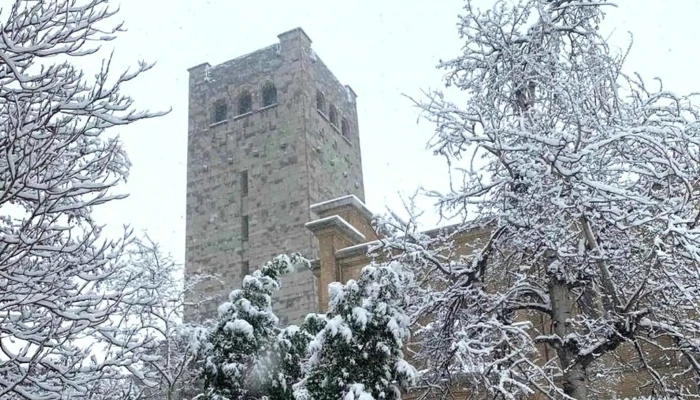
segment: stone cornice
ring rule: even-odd
[[[353,243],[360,243],[366,239],[366,237],[343,218],[334,214],[333,216],[323,218],[306,223],[304,227],[315,233],[327,228],[337,228]]]
[[[311,205],[310,207],[311,211],[319,215],[327,211],[344,206],[349,206],[357,210],[369,221],[371,221],[373,217],[373,213],[369,209],[359,198],[354,195],[349,195]]]

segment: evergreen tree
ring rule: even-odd
[[[304,373],[303,365],[307,358],[307,350],[310,343],[325,325],[325,315],[309,314],[301,326],[292,325],[282,330],[278,335],[273,348],[273,353],[270,358],[269,377],[269,383],[265,393],[269,400],[294,400],[293,385],[303,379]]]
[[[412,382],[417,371],[403,359],[402,347],[409,334],[409,321],[403,310],[407,300],[402,290],[404,275],[394,266],[368,266],[363,269],[358,280],[351,280],[346,284],[334,283],[329,286],[330,300],[325,326],[309,346],[310,354],[307,377],[298,385],[295,393],[296,399],[328,400],[347,399],[400,399],[400,389]]]
[[[244,278],[242,288],[231,292],[228,302],[222,304],[219,308],[219,323],[210,335],[209,348],[203,375],[205,389],[203,397],[210,400],[227,399],[250,399],[263,397],[270,384],[269,358],[274,354],[276,338],[280,332],[278,326],[278,319],[272,311],[271,295],[279,289],[280,277],[305,261],[297,254],[290,256],[282,255],[267,263],[260,269]]]

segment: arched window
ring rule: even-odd
[[[212,123],[216,123],[221,122],[227,119],[227,107],[226,103],[222,100],[217,100],[214,104],[212,115]]]
[[[239,97],[238,102],[238,115],[240,115],[248,113],[252,111],[252,97],[250,93],[246,92],[245,92]]]
[[[329,108],[329,112],[328,116],[331,123],[337,127],[338,125],[338,114],[337,110],[335,106],[331,104]]]
[[[324,112],[325,108],[325,99],[323,95],[320,91],[317,91],[316,96],[316,107],[318,111]]]
[[[342,135],[347,138],[349,135],[349,126],[348,122],[344,117],[342,120],[341,131]]]
[[[269,82],[264,85],[262,90],[263,108],[277,103],[277,92],[276,88],[273,83]]]

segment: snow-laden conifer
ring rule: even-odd
[[[259,398],[266,395],[271,383],[269,360],[275,355],[277,338],[281,333],[278,325],[279,321],[272,308],[272,296],[279,288],[281,276],[293,270],[296,266],[306,262],[297,254],[291,256],[281,255],[268,262],[252,274],[244,277],[241,289],[234,290],[230,293],[228,301],[220,305],[218,310],[219,318],[216,327],[211,334],[207,345],[209,346],[203,373],[205,399],[220,400]],[[291,332],[281,334],[285,338],[292,336]]]
[[[359,278],[343,284],[335,282],[329,285],[330,302],[323,329],[318,333],[309,347],[311,353],[305,378],[297,387],[295,394],[297,399],[321,400],[354,399],[362,400],[377,399],[401,399],[401,391],[413,382],[417,372],[403,357],[403,348],[409,336],[409,319],[403,312],[407,299],[404,291],[405,277],[397,265],[370,265],[363,269]]]

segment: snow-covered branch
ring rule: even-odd
[[[130,396],[140,379],[146,386],[151,376],[142,374],[137,367],[150,357],[157,340],[149,331],[158,327],[154,324],[131,324],[136,309],[151,312],[158,297],[158,282],[144,280],[145,272],[133,268],[136,244],[129,230],[118,240],[109,240],[101,236],[102,227],[90,215],[95,206],[125,197],[111,191],[127,177],[130,163],[118,139],[105,136],[106,129],[163,114],[135,110],[132,99],[120,92],[122,85],[151,67],[141,62],[134,71],[113,77],[108,61],[92,80],[72,63],[75,58],[95,54],[100,42],[111,39],[120,29],[120,25],[109,25],[115,10],[108,9],[106,0],[54,0],[48,1],[18,0],[0,13],[0,226],[0,398],[50,399],[96,397],[104,387],[121,388],[108,394],[113,399],[119,393]]]
[[[650,384],[640,386],[641,393],[694,398],[699,381],[700,331],[696,323],[700,298],[700,243],[698,191],[700,167],[700,114],[691,96],[677,95],[624,71],[625,53],[617,54],[610,49],[601,28],[607,1],[498,0],[489,10],[480,11],[468,0],[458,28],[465,44],[461,55],[439,65],[448,72],[446,84],[469,95],[463,103],[450,103],[448,93],[432,92],[416,103],[437,128],[429,144],[462,178],[436,200],[439,210],[464,219],[444,235],[417,234],[414,222],[391,218],[383,223],[387,255],[412,268],[421,283],[413,289],[412,319],[418,323],[419,357],[427,365],[424,376],[431,384],[454,385],[509,399],[537,393],[545,397],[585,399],[600,391],[596,378],[633,366]],[[466,246],[459,241],[468,231],[473,237]],[[656,362],[654,358],[681,360],[672,364]],[[635,357],[624,365],[620,353]]]

